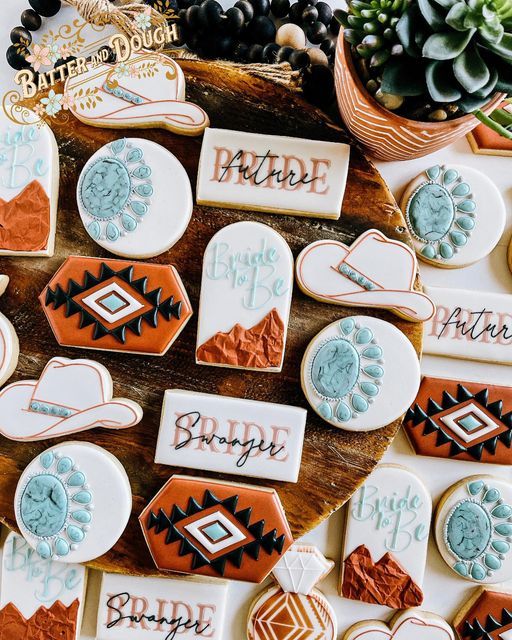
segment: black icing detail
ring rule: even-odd
[[[484,450],[494,456],[499,442],[510,449],[512,445],[512,411],[503,414],[503,401],[499,400],[489,403],[489,392],[486,387],[473,395],[461,384],[457,385],[457,399],[449,393],[443,390],[441,405],[431,398],[428,399],[426,412],[417,402],[407,410],[405,422],[415,428],[423,424],[422,435],[427,436],[436,432],[436,447],[440,447],[450,443],[449,457],[455,457],[463,453],[467,453],[476,460],[481,460]],[[447,427],[442,424],[437,424],[433,418],[440,413],[468,401],[472,400],[490,413],[508,429],[497,435],[490,435],[488,439],[479,444],[466,446],[452,438]]]
[[[286,540],[285,534],[277,536],[277,528],[265,533],[265,520],[259,520],[252,524],[250,522],[252,511],[252,507],[237,511],[239,496],[235,494],[220,501],[210,490],[206,490],[201,504],[190,496],[186,511],[182,510],[179,506],[173,505],[168,515],[161,507],[156,515],[152,510],[146,520],[147,531],[153,531],[155,535],[166,532],[165,544],[170,544],[180,541],[180,546],[177,553],[181,556],[192,555],[191,567],[195,570],[205,566],[211,567],[216,573],[223,576],[228,562],[238,568],[242,567],[243,559],[245,554],[257,561],[262,549],[268,556],[274,553],[281,554]],[[188,538],[175,527],[177,523],[213,507],[218,507],[233,516],[249,536],[250,541],[235,548],[224,554],[211,559],[195,545],[194,540]]]
[[[174,295],[161,302],[162,287],[147,292],[148,277],[143,277],[133,281],[133,265],[117,271],[114,270],[105,263],[101,263],[100,274],[98,278],[86,270],[82,285],[70,278],[65,289],[58,283],[54,291],[48,285],[45,297],[45,306],[53,305],[53,310],[58,310],[61,306],[66,305],[65,317],[68,318],[80,313],[79,330],[93,325],[93,340],[99,340],[108,335],[112,336],[121,343],[125,344],[127,330],[140,337],[142,331],[142,325],[143,321],[153,328],[157,328],[160,314],[165,320],[169,321],[173,318],[180,319],[182,311],[182,300],[175,301]],[[80,295],[113,277],[120,279],[141,296],[151,308],[139,316],[113,329],[109,329],[92,315],[88,310],[75,300],[76,296]]]
[[[471,622],[467,620],[465,622],[462,630],[463,640],[493,640],[491,633],[502,630],[506,627],[512,624],[512,612],[503,607],[500,619],[497,619],[492,615],[488,615],[484,624],[483,624],[476,618]]]

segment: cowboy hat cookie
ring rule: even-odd
[[[122,138],[103,146],[89,159],[81,172],[77,187],[77,203],[82,222],[91,237],[102,247],[121,257],[147,258],[156,256],[168,250],[181,238],[189,223],[193,206],[190,182],[183,166],[172,153],[157,143],[139,138]],[[167,193],[172,193],[172,204],[163,195]]]
[[[485,175],[474,168],[458,165],[436,165],[427,169],[413,180],[406,188],[401,200],[401,207],[406,219],[416,252],[419,258],[436,266],[451,268],[460,268],[481,260],[493,250],[503,233],[506,216],[505,204],[497,186]]]
[[[106,63],[89,68],[87,72],[67,79],[64,92],[70,96],[70,110],[80,121],[93,126],[112,128],[164,128],[181,135],[195,136],[200,135],[209,123],[208,115],[198,105],[185,101],[185,78],[179,65],[172,59],[160,53],[145,51],[131,54],[127,61],[111,64]]]
[[[301,290],[306,294],[322,302],[347,306],[356,306],[386,308],[407,320],[416,321],[425,321],[433,316],[435,309],[433,303],[426,295],[414,290],[414,284],[417,272],[417,263],[415,254],[408,246],[400,242],[389,239],[379,231],[372,229],[362,234],[349,246],[335,240],[320,240],[312,243],[302,250],[296,261],[296,280]]]
[[[91,443],[65,442],[49,449],[38,455],[24,470],[17,485],[14,504],[17,524],[23,537],[44,560],[50,558],[63,562],[83,563],[97,558],[105,553],[115,545],[127,525],[132,506],[131,488],[126,472],[117,458],[104,449]]]
[[[14,328],[10,321],[0,312],[0,386],[6,382],[12,375],[18,363],[19,351],[19,342],[18,337]],[[9,281],[8,276],[0,275],[0,296],[4,293]]]
[[[137,403],[123,398],[113,398],[113,386],[110,374],[104,366],[91,360],[56,357],[48,362],[38,380],[28,380],[15,382],[0,390],[0,434],[12,440],[25,441],[34,441],[63,436],[98,427],[110,429],[124,429],[135,425],[142,419],[143,411]]]
[[[283,237],[266,224],[250,221],[242,221],[223,227],[212,237],[204,252],[197,337],[196,363],[246,369],[280,372],[283,363],[293,286],[293,257],[290,249]]]
[[[83,565],[57,563],[51,558],[42,559],[21,536],[11,531],[5,541],[2,553],[2,564],[0,598],[0,628],[2,635],[6,640],[13,639],[30,638],[36,640],[53,637],[63,640],[78,640],[85,600],[86,584],[86,569]],[[59,635],[46,635],[51,630]]]
[[[331,425],[351,431],[369,431],[385,426],[397,419],[405,412],[415,398],[420,382],[420,372],[418,358],[410,341],[392,324],[376,318],[364,316],[351,316],[330,324],[317,334],[306,348],[301,367],[301,382],[303,391],[308,401],[317,414]]]
[[[485,463],[512,465],[512,389],[507,387],[429,377],[423,377],[414,405],[408,410],[404,423],[404,429],[413,447],[417,454],[453,460],[478,461]]]
[[[247,634],[248,640],[287,640],[293,638],[300,638],[306,640],[337,640],[337,622],[335,613],[328,601],[322,593],[314,588],[334,567],[334,562],[326,559],[317,547],[311,545],[294,544],[283,556],[271,572],[278,585],[271,586],[256,597],[251,606],[248,617]]]
[[[470,476],[455,484],[445,492],[438,503],[435,520],[435,537],[440,554],[451,569],[461,577],[476,583],[495,584],[509,580],[512,576],[512,484],[504,480],[487,475]]]
[[[476,589],[468,600],[457,613],[454,619],[453,624],[460,640],[510,640],[512,633],[512,593],[501,590],[481,587]]]
[[[74,346],[100,350],[119,351],[149,355],[164,355],[179,335],[192,315],[192,309],[185,289],[177,270],[172,266],[128,261],[69,256],[38,297],[58,343],[64,346]]]
[[[339,588],[340,595],[348,599],[387,606],[394,609],[402,609],[419,606],[423,601],[422,585],[425,569],[432,508],[431,496],[423,483],[411,470],[401,466],[386,464],[377,466],[366,482],[351,499],[347,508]]]
[[[31,112],[25,109],[27,124],[15,124],[5,113],[0,116],[0,255],[25,256],[29,257],[52,256],[54,252],[59,178],[59,158],[56,140],[49,126],[41,123],[36,124],[38,117]]]
[[[393,617],[389,625],[377,620],[372,620],[356,623],[342,636],[342,640],[454,640],[454,634],[449,624],[438,615],[416,609],[411,609],[402,612]]]

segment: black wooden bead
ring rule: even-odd
[[[234,46],[233,53],[233,57],[235,61],[239,62],[243,62],[247,61],[248,57],[249,46],[243,42],[239,42]]]
[[[300,50],[295,50],[289,55],[288,61],[293,69],[301,69],[307,67],[310,63],[310,59],[306,51]]]
[[[317,4],[318,0],[298,0],[298,3],[301,7],[303,11],[305,7],[310,6],[314,6]]]
[[[276,63],[277,59],[277,54],[280,48],[276,43],[269,43],[263,47],[262,55],[263,61],[267,63],[272,64]]]
[[[270,0],[250,0],[254,10],[254,14],[257,16],[267,16],[270,12]]]
[[[240,9],[244,15],[246,24],[250,22],[254,16],[254,9],[251,3],[247,0],[239,0],[235,3],[234,7]]]
[[[292,4],[289,11],[289,20],[295,24],[301,25],[302,21],[302,13],[304,9],[297,1],[296,3]]]
[[[224,59],[228,59],[232,56],[234,45],[234,41],[232,37],[228,35],[224,35],[226,36],[216,37],[216,57]]]
[[[255,16],[247,27],[247,35],[248,39],[251,43],[262,44],[266,44],[270,42],[274,42],[276,34],[276,27],[273,21],[269,18],[265,16]]]
[[[281,46],[277,53],[276,60],[279,63],[288,61],[290,56],[295,50],[293,47],[287,46]]]
[[[309,41],[314,44],[320,44],[327,36],[327,27],[321,22],[317,21],[307,27],[306,34]]]
[[[178,7],[181,9],[187,9],[193,4],[193,0],[178,0]]]
[[[311,102],[319,106],[328,106],[332,101],[334,94],[334,79],[333,74],[329,67],[322,65],[313,65],[304,72],[303,91],[306,98]]]
[[[191,5],[186,11],[185,20],[188,27],[193,31],[199,27],[200,23],[199,15],[200,7],[197,5]]]
[[[25,28],[21,26],[17,26],[12,29],[10,35],[11,42],[14,44],[20,43],[26,47],[28,47],[32,41],[32,37],[29,31]]]
[[[30,6],[41,16],[47,17],[51,17],[57,14],[61,7],[61,0],[29,0]]]
[[[247,55],[247,60],[254,63],[261,62],[262,58],[263,46],[259,44],[254,44],[249,47]]]
[[[6,52],[6,56],[8,64],[15,70],[19,70],[30,67],[30,64],[26,60],[25,55],[28,55],[28,50],[21,47],[16,47],[14,44],[8,47]]]
[[[333,12],[331,6],[327,2],[321,1],[316,5],[316,9],[318,13],[318,20],[323,23],[328,28],[333,17]]]
[[[320,43],[320,48],[329,58],[334,52],[335,48],[335,44],[334,40],[328,37]]]
[[[283,18],[287,16],[290,8],[290,0],[271,0],[271,11],[274,16],[278,18]]]
[[[330,30],[333,35],[338,35],[341,26],[338,20],[333,16],[332,20],[331,18],[330,27],[329,25]]]
[[[186,43],[189,49],[193,51],[197,51],[200,45],[201,39],[201,35],[197,33],[189,33],[189,35],[187,38]]]
[[[223,11],[222,6],[215,0],[204,0],[204,2],[200,5],[198,15],[199,22],[203,29],[214,28],[218,26],[221,23]]]
[[[302,20],[304,24],[311,24],[315,23],[318,19],[318,12],[316,7],[312,5],[305,7],[302,13]]]
[[[227,32],[233,34],[239,33],[243,27],[245,23],[245,18],[244,14],[240,8],[234,6],[228,9],[225,14],[226,18],[226,28],[225,26]]]
[[[21,22],[24,27],[31,31],[36,31],[41,27],[42,21],[41,17],[37,12],[32,9],[27,9],[22,12],[21,17]]]

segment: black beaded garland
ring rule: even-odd
[[[267,16],[270,12],[270,0],[250,0],[253,7],[255,16]]]
[[[234,34],[239,33],[245,24],[245,18],[244,14],[240,8],[236,7],[232,7],[227,10],[225,14],[226,18],[225,30],[229,33]]]
[[[321,1],[316,4],[316,9],[318,13],[318,20],[324,24],[327,28],[329,26],[333,17],[333,12],[331,6],[327,2]]]
[[[191,5],[186,11],[185,20],[185,24],[192,30],[198,29],[201,23],[199,16],[200,7],[197,5]]]
[[[300,25],[302,21],[302,13],[304,9],[297,1],[296,3],[292,4],[290,8],[288,16],[291,22],[295,24]]]
[[[320,44],[327,36],[327,28],[321,21],[317,21],[307,27],[306,32],[307,37],[310,42],[314,44]]]
[[[310,60],[309,56],[306,51],[302,50],[295,50],[289,56],[288,60],[293,70],[302,69],[306,67],[310,64]]]
[[[277,55],[279,51],[280,46],[274,42],[266,44],[263,48],[262,57],[264,62],[271,64],[277,63]]]
[[[253,19],[254,15],[254,9],[251,3],[247,0],[239,0],[235,3],[234,7],[239,9],[243,13],[245,18],[245,22],[248,23]]]
[[[24,47],[19,47],[13,44],[9,46],[6,52],[6,58],[8,63],[13,69],[18,70],[24,69],[30,67],[30,64],[26,60],[25,56],[28,55],[28,49],[22,48]]]
[[[276,61],[279,63],[288,61],[290,56],[295,50],[293,47],[287,46],[281,46],[277,52]]]
[[[21,15],[20,20],[23,26],[27,29],[31,31],[36,31],[41,27],[42,21],[41,16],[37,12],[32,9],[25,9]]]
[[[263,45],[274,41],[276,34],[276,27],[273,21],[269,18],[267,16],[257,15],[251,21],[247,27],[246,33],[248,38],[251,43],[261,44]]]
[[[329,105],[333,98],[334,92],[334,79],[333,74],[330,68],[324,65],[313,65],[303,71],[303,92],[306,98],[311,102],[319,106],[325,106]]]
[[[52,17],[58,13],[61,7],[61,0],[29,0],[29,3],[34,10],[41,16],[46,17]]]
[[[332,56],[335,50],[335,44],[334,40],[328,37],[329,38],[324,39],[320,44],[320,48],[326,55],[328,57]]]
[[[308,24],[312,24],[317,21],[319,16],[317,8],[312,5],[305,8],[302,13],[302,19],[303,23]]]
[[[299,4],[302,10],[306,7],[309,6],[314,6],[317,4],[318,0],[298,0],[298,4]]]
[[[254,63],[258,63],[262,61],[263,46],[259,44],[254,44],[249,47],[247,57],[248,62]]]
[[[234,59],[238,62],[245,62],[248,58],[249,47],[246,43],[242,42],[238,42],[234,47],[233,51],[233,55]]]
[[[205,31],[209,28],[218,26],[222,19],[223,10],[221,5],[215,0],[204,0],[198,8],[198,22]]]
[[[18,44],[20,43],[26,47],[28,47],[32,41],[32,37],[30,33],[27,29],[22,26],[17,26],[12,29],[10,33],[10,39],[13,44]]]
[[[287,16],[289,12],[290,8],[290,0],[272,0],[271,3],[270,8],[273,15],[278,18],[283,18]]]
[[[329,26],[330,30],[333,35],[338,35],[341,26],[339,21],[333,15],[333,18],[332,18]]]

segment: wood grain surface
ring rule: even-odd
[[[146,504],[173,473],[220,476],[153,463],[164,390],[172,387],[308,407],[299,385],[300,363],[307,344],[325,325],[344,316],[367,311],[319,303],[294,288],[286,352],[282,374],[253,372],[195,365],[196,314],[167,354],[162,358],[59,347],[36,298],[68,255],[109,256],[85,232],[77,211],[75,192],[78,176],[88,157],[103,145],[122,136],[150,138],[168,148],[184,164],[194,189],[202,138],[188,138],[153,129],[108,130],[90,127],[69,116],[67,120],[58,118],[54,127],[60,151],[61,180],[55,257],[48,259],[1,258],[0,271],[12,279],[6,293],[0,300],[0,310],[14,323],[20,339],[21,353],[18,367],[11,380],[37,379],[49,357],[57,356],[93,358],[108,367],[113,377],[115,395],[131,398],[142,405],[145,417],[137,427],[118,432],[99,429],[78,434],[73,439],[94,442],[116,455],[126,468],[133,489],[133,512],[128,526],[115,548],[89,565],[103,570],[142,574],[157,574],[136,519]],[[381,229],[387,236],[409,242],[404,220],[382,177],[357,147],[353,146],[347,187],[340,221],[234,211],[196,206],[185,236],[168,252],[152,261],[176,265],[197,313],[203,251],[213,234],[226,225],[247,218],[269,224],[286,238],[295,257],[306,244],[324,237],[350,243],[367,228]],[[273,487],[278,491],[295,537],[303,535],[345,503],[383,455],[400,426],[400,421],[371,433],[350,433],[330,426],[309,410],[301,471],[298,484],[251,480],[247,482]],[[210,62],[180,61],[187,78],[187,96],[208,111],[212,126],[269,134],[279,134],[323,140],[348,142],[347,134],[325,116],[289,90],[248,75],[235,68],[227,69]],[[27,444],[10,441],[0,436],[0,520],[15,529],[13,497],[20,474],[28,463],[44,449],[58,443],[59,439]],[[407,335],[419,353],[421,348],[422,326],[401,320],[390,312],[373,310],[367,312],[393,323]],[[167,194],[171,207],[173,194]]]

